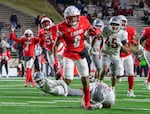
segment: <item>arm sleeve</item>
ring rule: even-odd
[[[140,38],[140,39],[139,43],[142,44],[144,42],[145,38],[144,37]]]
[[[11,31],[10,35],[10,39],[11,39],[17,42],[18,43],[20,43],[25,42],[21,39],[18,39],[13,31],[12,33]]]

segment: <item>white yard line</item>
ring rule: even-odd
[[[127,101],[132,102],[130,101],[139,102],[150,102],[150,98],[148,99],[149,98],[141,99],[129,98],[124,98],[122,99],[116,99],[116,101]]]
[[[58,101],[64,100],[64,101],[68,100],[73,101],[80,101],[81,99],[82,98],[77,98],[63,97],[63,96],[60,98],[55,98],[51,96],[50,95],[48,99],[51,100],[57,100],[55,101],[59,100]],[[35,97],[36,96],[0,96],[0,100],[2,98],[8,98],[12,99],[16,98],[20,99],[27,98],[35,99],[39,99],[39,96]],[[41,95],[40,97],[42,97]],[[47,94],[47,96],[48,96],[48,95]],[[44,96],[43,97],[44,99]]]
[[[47,103],[41,102],[36,102],[41,104],[37,104],[23,103],[9,102],[0,102],[0,106],[3,107],[9,107],[7,106],[14,107],[12,106],[19,107],[38,107],[36,108],[40,107],[44,107],[55,108],[80,108],[80,106],[60,106],[54,105],[56,103],[52,102]],[[129,107],[131,108],[112,108],[112,110],[126,110],[141,111],[150,111],[150,109],[148,108],[141,108],[137,107],[139,108],[135,108]],[[52,105],[50,105],[51,103]],[[45,105],[46,104],[48,105]]]
[[[150,111],[150,109],[148,108],[138,108],[140,107],[136,108],[131,108],[133,107],[129,108],[120,108],[116,110],[128,110],[141,111]],[[114,108],[114,110],[115,110],[115,109]],[[136,113],[136,112],[135,111],[135,113]]]

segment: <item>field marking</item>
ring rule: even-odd
[[[41,104],[45,104],[43,103],[48,104],[52,104],[59,103],[64,102],[62,103],[67,103],[71,102],[72,103],[77,102],[81,102],[81,99],[80,101],[76,100],[67,100],[69,99],[65,100],[67,99],[64,99],[60,100],[52,100],[51,102],[49,101],[28,101],[28,103]]]
[[[115,109],[111,108],[114,110],[127,110],[140,111],[150,111],[150,109],[148,108],[113,108]],[[135,113],[136,113],[136,112],[135,111]]]
[[[43,105],[36,104],[32,104],[21,102],[23,103],[10,102],[0,102],[0,106],[3,107],[7,107],[8,106],[13,107],[11,106],[20,107],[24,106],[23,107],[27,106],[27,107],[29,106],[32,107],[30,106],[35,107],[49,107],[49,103],[48,105],[41,104]]]
[[[1,90],[7,90],[11,89],[16,90],[32,90],[30,89],[35,90],[37,89],[32,87],[26,88],[22,88],[23,87],[17,86],[13,86],[16,87],[20,87],[20,88],[15,88],[11,87],[7,88],[9,87],[5,88],[2,88],[0,87]]]
[[[145,99],[141,99],[129,98],[125,98],[121,99],[116,99],[116,101],[128,101],[141,102],[150,102],[150,98]]]
[[[70,100],[66,99],[68,100],[59,100],[45,101],[34,101],[20,102],[0,102],[0,106],[18,106],[22,105],[20,106],[24,105],[22,106],[28,105],[33,106],[31,105],[37,104],[38,107],[40,104],[47,104],[45,106],[49,105],[48,106],[51,104],[62,103],[62,102],[65,103],[70,103],[79,102],[80,104],[81,100],[80,101],[76,100]]]
[[[48,105],[50,104],[46,105],[42,104],[43,105],[35,104],[0,104],[1,107],[9,107],[7,106],[14,107],[34,107],[39,108],[37,107],[41,108],[39,107],[46,108],[44,107],[49,108],[81,108],[81,106],[62,106],[52,105]]]
[[[81,106],[64,106],[50,105],[49,104],[47,105],[41,104],[43,105],[39,104],[41,105],[37,104],[22,103],[8,102],[2,102],[1,104],[0,102],[0,106],[3,107],[9,107],[7,106],[13,107],[11,106],[20,107],[42,107],[57,108],[81,108]],[[150,109],[148,108],[135,108],[129,107],[131,108],[112,108],[112,110],[126,110],[141,111],[150,111]]]
[[[18,98],[31,98],[36,99],[40,97],[43,97],[41,96],[36,96],[38,97],[32,96],[33,97],[29,96],[0,96],[0,100],[2,98],[13,98],[11,99]],[[81,98],[77,98],[63,97],[63,96],[60,98],[54,98],[53,96],[49,96],[49,100],[81,100]],[[44,95],[43,98],[45,98]]]
[[[46,101],[28,101],[29,104],[56,104],[58,102],[52,101],[53,102]]]
[[[13,81],[21,82],[26,80],[24,79],[19,80],[21,79],[0,79],[0,81],[4,81],[2,82],[8,81],[13,82],[11,81],[15,82]]]

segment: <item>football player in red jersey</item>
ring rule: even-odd
[[[140,44],[143,46],[144,50],[144,56],[147,62],[149,67],[150,67],[150,27],[146,27],[146,29],[145,27],[142,35],[140,39]],[[149,90],[150,92],[150,71],[149,69],[148,76],[148,77],[146,81],[145,82],[146,87],[148,91]]]
[[[83,94],[84,104],[84,108],[88,110],[92,109],[91,105],[90,104],[90,93],[88,75],[89,77],[89,71],[87,62],[84,56],[86,53],[84,50],[84,42],[85,32],[89,31],[87,32],[91,35],[93,35],[100,34],[100,30],[94,29],[91,25],[88,20],[85,16],[80,16],[80,11],[74,6],[69,6],[65,9],[64,14],[64,18],[65,20],[58,25],[58,37],[54,45],[53,51],[54,55],[54,67],[56,67],[58,66],[57,53],[58,47],[60,42],[64,41],[66,45],[65,44],[65,49],[63,53],[64,61],[64,79],[67,84],[70,84],[73,79],[74,68],[74,64],[76,64],[77,67],[80,75],[81,75],[81,78],[83,87],[83,91],[84,95]]]
[[[42,18],[40,23],[41,27],[38,31],[38,35],[40,39],[39,45],[43,48],[44,48],[44,51],[45,57],[49,66],[50,66],[52,75],[54,75],[53,72],[54,74],[54,70],[52,64],[53,66],[54,58],[52,52],[52,48],[56,38],[57,38],[57,26],[55,25],[54,24],[51,19],[47,17],[44,17]]]
[[[29,86],[28,85],[29,80],[30,81],[33,87],[34,85],[34,81],[32,77],[32,68],[34,61],[34,53],[35,45],[39,43],[39,38],[34,37],[33,33],[31,29],[26,29],[23,36],[21,38],[17,38],[14,31],[15,29],[13,26],[11,27],[10,38],[18,43],[22,44],[23,46],[23,60],[25,61],[26,73],[25,87]]]
[[[120,56],[122,59],[124,69],[123,67],[122,72],[124,72],[125,70],[125,72],[128,77],[128,91],[127,96],[130,97],[135,97],[135,95],[133,91],[134,83],[134,65],[133,58],[131,54],[131,51],[127,51],[129,52],[127,53],[126,53],[122,51],[120,52]],[[135,28],[131,26],[127,26],[127,20],[125,16],[121,15],[117,16],[120,17],[122,20],[122,29],[126,31],[127,31],[128,35],[128,48],[131,50],[130,45],[132,44],[137,45],[137,41],[135,40],[136,36],[136,30]]]

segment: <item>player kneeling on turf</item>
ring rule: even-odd
[[[92,83],[90,84],[91,100],[91,106],[94,108],[99,108],[97,109],[106,108],[111,108],[113,104],[114,106],[115,102],[115,96],[114,92],[107,84],[98,82],[96,83]]]
[[[111,89],[107,84],[103,83],[94,83],[92,87],[92,85],[90,86],[91,88],[91,103],[96,106],[101,103],[104,109],[105,108],[111,108],[113,104],[114,106],[115,102],[115,95],[113,89],[112,91],[112,87]],[[101,107],[97,107],[99,108]]]

